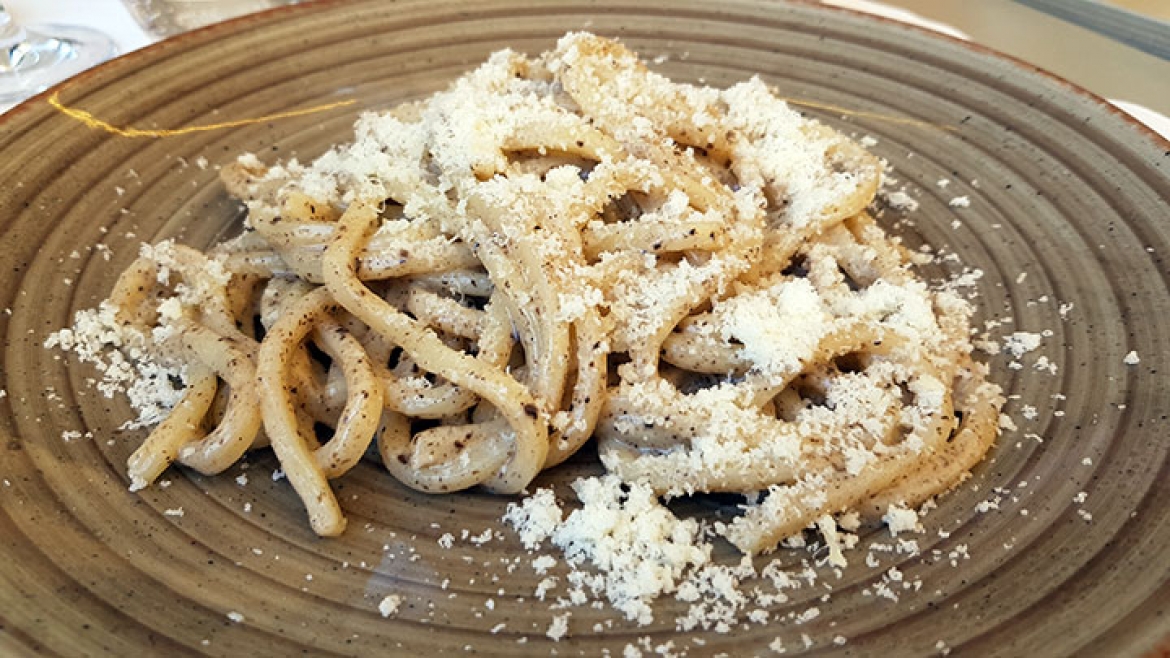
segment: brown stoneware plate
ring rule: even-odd
[[[1101,100],[1043,72],[968,44],[860,14],[763,0],[484,2],[359,0],[302,4],[193,32],[105,64],[57,88],[62,101],[123,127],[170,128],[227,121],[349,99],[357,104],[317,114],[158,139],[121,137],[89,128],[35,98],[0,119],[0,331],[4,337],[0,409],[0,653],[7,655],[442,655],[620,655],[629,644],[693,655],[769,655],[777,637],[787,651],[864,655],[1139,655],[1165,644],[1170,627],[1170,341],[1170,145]],[[675,632],[674,619],[686,604],[660,600],[655,624],[639,628],[602,609],[574,608],[565,637],[556,643],[544,634],[554,613],[532,596],[539,578],[514,535],[498,522],[507,500],[476,492],[434,498],[408,491],[371,463],[336,483],[351,525],[340,539],[315,538],[287,481],[273,481],[274,457],[261,452],[219,478],[169,470],[170,485],[130,494],[123,464],[144,434],[118,429],[132,415],[123,398],[105,399],[90,383],[93,371],[40,346],[47,335],[104,297],[141,242],[171,237],[202,247],[239,226],[240,210],[218,182],[216,169],[247,150],[267,159],[314,156],[348,136],[356,113],[431,94],[499,47],[538,53],[573,28],[619,37],[672,78],[724,86],[758,73],[786,97],[946,126],[929,129],[835,110],[806,111],[855,136],[869,135],[919,209],[883,217],[913,246],[924,242],[959,257],[925,268],[935,278],[970,271],[980,309],[975,325],[995,338],[1018,331],[1044,334],[1041,347],[1020,357],[987,356],[1018,430],[1005,432],[987,463],[925,518],[919,556],[878,552],[879,567],[866,567],[862,548],[839,577],[830,573],[769,609],[771,624],[743,623],[725,633]],[[538,481],[558,485],[599,467],[585,454]],[[893,582],[897,602],[877,593],[893,566],[911,586]],[[377,604],[392,592],[403,597],[399,613],[383,619]],[[884,528],[863,531],[862,545],[892,542]],[[481,547],[461,537],[491,528],[501,533]],[[810,556],[795,551],[778,555],[795,565]],[[450,550],[438,544],[446,532],[456,537]],[[817,607],[801,624],[785,619]]]

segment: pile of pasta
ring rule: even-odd
[[[319,535],[341,534],[346,520],[329,483],[375,453],[389,473],[410,488],[438,494],[474,487],[514,495],[595,437],[606,469],[668,497],[715,491],[744,493],[744,512],[718,530],[746,553],[760,552],[828,516],[854,510],[879,517],[891,505],[914,505],[958,482],[995,440],[1001,395],[969,353],[969,303],[916,277],[909,253],[867,214],[880,180],[882,164],[849,139],[793,111],[757,78],[723,90],[675,83],[651,71],[619,42],[574,32],[538,58],[504,50],[429,99],[359,118],[355,139],[306,164],[292,161],[270,166],[248,155],[222,171],[226,187],[248,207],[244,233],[205,252],[168,242],[148,249],[123,275],[106,304],[143,359],[155,359],[181,372],[181,397],[128,461],[133,489],[150,485],[173,461],[209,475],[223,471],[253,449],[270,445]]]

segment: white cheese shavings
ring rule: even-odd
[[[817,520],[816,524],[822,535],[829,550],[828,563],[833,566],[843,568],[847,566],[847,561],[842,550],[842,542],[837,527],[837,523],[832,516],[826,515],[821,517]]]
[[[919,523],[918,513],[914,510],[902,506],[890,505],[887,509],[886,513],[882,518],[887,525],[891,533],[896,536],[899,532],[921,532],[921,526]]]
[[[397,613],[402,601],[402,596],[395,594],[385,596],[379,603],[378,610],[382,617],[389,617]]]
[[[553,640],[554,642],[558,642],[568,634],[568,625],[569,613],[565,613],[554,616],[546,632],[546,636]]]
[[[1041,334],[1037,333],[1019,331],[1004,337],[1003,342],[1003,350],[1018,358],[1024,354],[1038,348],[1042,342],[1042,338]]]
[[[533,559],[532,566],[537,575],[542,575],[547,574],[548,570],[556,566],[557,560],[551,556],[543,555]]]
[[[721,98],[728,105],[723,128],[740,134],[744,138],[733,141],[732,169],[742,184],[761,186],[771,194],[788,200],[783,219],[792,227],[803,227],[821,217],[836,201],[848,195],[857,186],[856,174],[846,171],[833,171],[828,151],[838,143],[834,137],[817,138],[807,127],[806,120],[780,100],[758,77],[723,90]]]
[[[510,502],[503,519],[516,529],[525,548],[529,550],[535,550],[556,531],[562,521],[563,513],[551,489],[541,488],[525,499],[519,505]]]
[[[582,478],[572,485],[583,507],[572,512],[552,535],[552,542],[563,550],[566,558],[571,564],[590,564],[597,569],[603,581],[603,590],[613,607],[641,623],[649,623],[653,618],[647,602],[662,594],[674,591],[688,568],[706,564],[710,558],[710,547],[697,545],[698,525],[694,520],[680,520],[658,502],[654,493],[647,487],[636,483],[625,485],[616,476],[607,475],[597,478]]]
[[[736,296],[716,307],[712,313],[722,320],[720,328],[724,340],[742,342],[742,355],[754,364],[754,368],[770,377],[781,378],[800,369],[802,360],[811,358],[819,342],[832,326],[832,321],[820,296],[807,279],[798,279],[791,281],[783,281],[765,290]]]
[[[919,206],[919,202],[903,190],[897,190],[899,191],[885,192],[882,195],[888,206],[896,210],[903,210],[911,212],[916,211]]]

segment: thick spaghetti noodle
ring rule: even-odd
[[[360,118],[356,140],[306,164],[267,166],[248,155],[222,172],[229,191],[249,206],[245,232],[205,253],[168,243],[144,250],[95,317],[130,358],[176,368],[183,384],[167,415],[128,461],[133,488],[148,486],[174,461],[204,473],[221,472],[252,448],[271,445],[320,535],[342,533],[346,521],[328,482],[356,466],[373,442],[388,472],[411,488],[438,494],[473,487],[514,494],[596,436],[605,467],[667,496],[711,491],[761,494],[720,531],[745,552],[760,552],[828,515],[854,510],[883,514],[889,505],[915,504],[954,485],[984,454],[995,437],[1001,394],[969,356],[969,305],[915,278],[907,253],[865,213],[879,183],[881,164],[850,140],[790,110],[758,79],[721,90],[673,83],[649,71],[624,46],[587,34],[570,34],[538,59],[504,51],[427,101]]]

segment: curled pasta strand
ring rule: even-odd
[[[454,299],[444,297],[420,288],[412,288],[409,293],[406,308],[419,321],[450,335],[473,339],[479,336],[483,312],[464,306]]]
[[[772,485],[768,498],[761,503],[747,508],[744,514],[731,522],[724,534],[735,546],[745,553],[754,554],[772,549],[783,539],[799,532],[824,514],[835,514],[858,506],[913,473],[922,463],[922,455],[930,456],[942,448],[954,425],[952,400],[949,391],[944,397],[939,411],[930,415],[924,423],[911,428],[910,435],[921,443],[916,447],[879,454],[874,461],[865,465],[856,474],[834,469],[805,474],[805,481],[818,490],[832,492],[831,496],[808,496],[808,490],[799,483],[788,485]]]
[[[478,398],[473,390],[446,382],[438,384],[430,384],[427,380],[420,377],[401,378],[384,369],[379,369],[380,377],[384,393],[386,406],[396,411],[416,418],[432,420],[450,416],[466,411],[476,404]]]
[[[721,248],[726,240],[726,228],[723,222],[702,221],[669,222],[662,220],[628,222],[587,227],[583,234],[586,258],[596,259],[604,252],[613,252],[625,249],[635,249],[652,253],[665,253],[698,250],[714,251]]]
[[[243,332],[237,324],[237,317],[228,290],[231,276],[207,277],[201,275],[212,267],[212,260],[199,251],[185,245],[173,244],[169,250],[168,264],[180,273],[185,281],[195,282],[196,291],[200,298],[199,311],[199,322],[220,335],[233,341],[251,357],[258,346],[254,339]]]
[[[507,423],[502,420],[447,431],[457,436],[464,436],[463,447],[455,451],[456,456],[446,459],[415,459],[412,445],[409,419],[388,409],[384,414],[378,442],[379,453],[386,468],[397,480],[414,489],[429,493],[457,491],[475,486],[505,466],[510,458],[509,441],[503,440],[510,431]],[[416,468],[413,464],[426,464]]]
[[[305,436],[298,419],[289,383],[285,375],[285,367],[315,324],[339,308],[326,288],[317,288],[301,297],[273,324],[260,346],[256,378],[259,390],[259,403],[266,433],[288,479],[306,507],[312,529],[321,536],[336,536],[345,530],[345,519],[325,473],[314,454],[314,443]]]
[[[448,348],[437,336],[371,293],[357,278],[353,255],[372,231],[377,220],[377,211],[367,204],[357,203],[349,208],[340,220],[337,236],[326,251],[322,263],[326,287],[348,311],[401,347],[423,368],[472,391],[489,402],[503,414],[515,437],[510,461],[502,467],[497,489],[518,492],[531,481],[539,471],[548,449],[547,432],[543,424],[537,422],[539,415],[535,400],[529,391],[514,380],[471,357]]]
[[[289,380],[297,391],[297,397],[310,417],[315,421],[331,424],[338,415],[346,401],[345,387],[330,387],[325,370],[303,350],[296,350],[287,366]],[[269,280],[261,295],[259,313],[261,323],[267,330],[302,297],[312,290],[312,286],[298,279],[277,277]]]
[[[314,334],[328,354],[341,364],[347,396],[345,405],[336,423],[336,429],[331,439],[314,451],[314,457],[327,478],[333,479],[339,477],[357,465],[378,429],[383,405],[383,390],[365,351],[359,341],[330,319],[317,324]]]
[[[490,276],[486,272],[470,269],[465,270],[456,270],[416,275],[410,280],[425,289],[445,291],[448,295],[474,297],[490,297],[494,289],[494,284]]]
[[[528,282],[523,297],[518,296],[519,291],[505,288],[502,293],[518,331],[530,365],[528,387],[536,399],[539,411],[546,417],[561,400],[568,371],[568,364],[563,357],[569,350],[569,328],[566,323],[557,321],[555,310],[560,308],[560,300],[554,285],[550,282],[543,264],[544,256],[528,241],[519,238],[512,242],[509,254],[491,235],[478,235],[478,256],[490,274],[498,280]],[[503,227],[505,210],[487,203],[477,197],[469,201],[469,210],[485,224],[483,228],[500,235],[509,233]]]
[[[381,252],[371,249],[359,256],[357,275],[363,280],[383,280],[435,272],[463,270],[477,266],[478,262],[470,250],[462,243],[453,243],[444,238],[433,238]],[[322,284],[324,280],[320,270],[320,260],[325,248],[325,243],[314,243],[307,246],[290,247],[271,251],[256,251],[228,256],[224,266],[233,271],[270,277],[294,275],[315,284]]]
[[[956,394],[962,419],[950,438],[923,461],[920,468],[904,475],[860,506],[862,512],[872,519],[880,518],[891,505],[917,507],[933,496],[954,488],[988,451],[996,436],[999,419],[998,411],[1004,402],[999,388],[985,382],[971,383],[969,370],[957,377]],[[974,364],[970,363],[965,368],[975,369]]]
[[[253,444],[261,427],[260,409],[254,384],[256,375],[252,359],[245,347],[239,346],[209,329],[191,322],[182,322],[181,327],[181,342],[187,352],[216,372],[226,383],[230,391],[226,408],[218,425],[202,439],[184,444],[179,451],[177,461],[204,474],[215,474],[225,470],[237,461]]]
[[[224,261],[225,268],[234,273],[260,276],[267,278],[295,275],[295,271],[287,264],[281,254],[275,250],[265,249],[260,249],[252,251],[230,253],[225,256]]]
[[[609,349],[603,322],[597,309],[592,307],[575,324],[575,380],[566,412],[555,414],[552,420],[554,429],[550,435],[550,450],[543,467],[547,469],[561,463],[575,453],[594,433],[605,402]]]
[[[154,323],[157,318],[157,309],[145,303],[155,288],[159,265],[151,258],[140,256],[119,276],[107,301],[115,310],[115,317],[119,322],[142,329]]]
[[[128,474],[131,480],[131,490],[141,489],[152,484],[158,477],[177,457],[182,447],[199,439],[202,433],[202,421],[209,409],[216,392],[217,380],[215,372],[197,360],[187,366],[186,377],[188,382],[182,398],[168,416],[155,428],[127,460]]]

